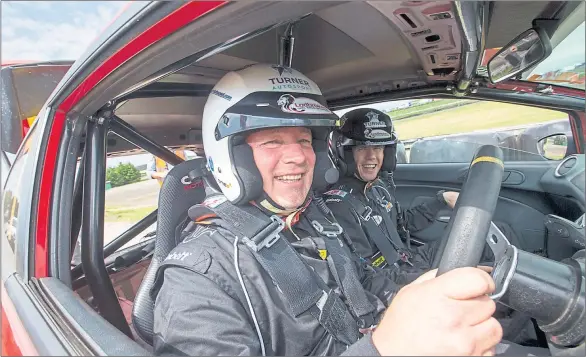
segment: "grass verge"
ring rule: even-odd
[[[130,208],[124,207],[106,207],[105,212],[105,222],[120,222],[124,221],[129,222],[136,222],[140,220],[149,214],[158,207],[155,206],[144,206],[140,207],[135,207]]]
[[[423,137],[461,133],[465,133],[477,130],[490,129],[495,129],[519,125],[530,124],[566,118],[566,114],[561,112],[539,108],[504,103],[488,102],[480,102],[464,106],[440,111],[435,113],[422,115],[411,118],[400,120],[394,122],[398,136],[401,140],[405,140]]]
[[[426,103],[405,108],[398,108],[387,112],[393,120],[400,120],[405,117],[415,114],[422,111],[432,110],[436,108],[448,105],[455,104],[469,100],[453,99],[442,99],[442,100]]]

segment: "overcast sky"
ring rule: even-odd
[[[112,20],[117,13],[126,5],[125,1],[29,1],[1,1],[1,20],[2,62],[18,60],[76,60],[91,43]]]

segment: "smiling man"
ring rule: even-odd
[[[302,206],[311,188],[315,162],[315,155],[313,151],[311,130],[307,128],[294,127],[285,129],[281,128],[254,132],[247,136],[246,142],[252,149],[254,161],[261,175],[263,186],[263,192],[279,206],[284,208],[291,207],[296,208]],[[287,164],[283,165],[280,161],[281,157],[277,153],[285,148],[288,152]],[[288,143],[291,137],[296,138],[292,144]]]

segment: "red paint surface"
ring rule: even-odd
[[[6,293],[4,286],[2,284],[1,291],[1,295],[2,303],[1,308],[2,312],[1,319],[1,345],[0,356],[29,356],[38,355],[37,351],[17,314],[17,313],[11,300]]]
[[[574,121],[570,121],[571,125],[572,133],[575,137],[579,134],[581,134],[583,141],[586,137],[586,113],[584,112],[579,112],[578,114],[582,129],[581,133],[579,133],[575,124]],[[583,149],[580,144],[580,140],[575,140],[576,144],[577,152],[580,153],[584,153]]]
[[[5,313],[4,307],[2,307],[2,316],[1,314],[2,322],[2,327],[1,346],[0,355],[5,356],[21,356],[23,355],[21,350],[17,344],[14,338],[14,334],[10,326],[10,324]]]
[[[586,97],[586,91],[582,89],[574,88],[552,85],[547,83],[543,83],[523,81],[511,80],[495,84],[489,84],[488,87],[513,91],[528,92],[536,92],[536,88],[539,86],[551,86],[553,90],[553,94],[584,98]]]

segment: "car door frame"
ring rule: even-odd
[[[50,276],[51,258],[49,243],[51,216],[53,190],[56,185],[56,165],[66,157],[57,154],[62,151],[63,137],[72,134],[74,126],[70,111],[85,94],[120,65],[146,48],[223,3],[219,2],[201,3],[164,2],[147,4],[133,3],[126,12],[119,15],[94,44],[70,69],[41,110],[37,119],[23,141],[23,145],[31,138],[35,139],[29,149],[24,175],[31,183],[19,203],[19,222],[16,241],[18,250],[9,249],[7,238],[2,237],[2,352],[19,355],[146,355],[147,351],[109,324],[99,315],[85,304],[58,277]],[[77,155],[77,150],[69,150],[66,155]]]

